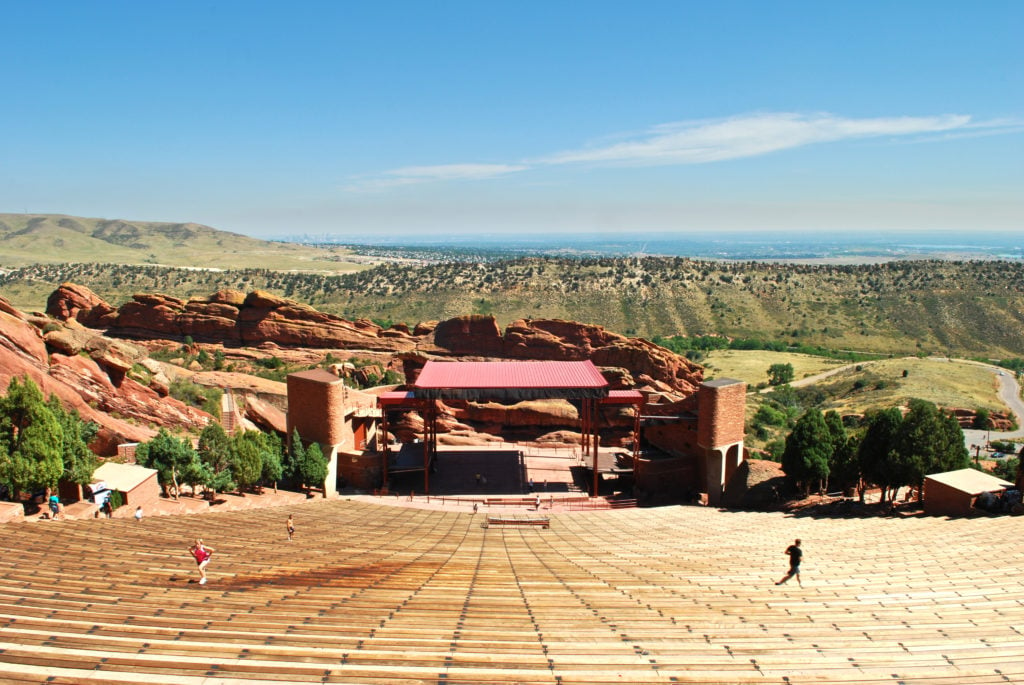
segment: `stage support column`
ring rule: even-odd
[[[424,419],[423,439],[424,445],[424,495],[429,495],[429,475],[431,448],[432,440],[431,429],[434,419],[434,413],[433,402],[431,401],[425,408],[423,419]]]
[[[635,414],[634,416],[633,437],[633,446],[632,455],[634,486],[637,481],[639,468],[641,419],[642,411],[642,403],[634,405]]]
[[[590,420],[589,422],[591,430],[592,447],[593,453],[592,457],[593,469],[593,486],[592,497],[598,497],[599,470],[598,451],[597,418],[596,414],[598,403],[592,399],[588,399]]]
[[[387,409],[382,406],[382,434],[381,438],[383,447],[382,451],[383,455],[382,474],[382,480],[381,487],[386,488],[388,484],[388,468],[390,456],[389,437],[388,414]]]

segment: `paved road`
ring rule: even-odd
[[[990,365],[977,363],[996,374],[999,381],[999,397],[1016,417],[1018,429],[1014,431],[1001,432],[970,429],[964,429],[965,443],[968,447],[972,445],[984,445],[987,440],[1003,440],[1024,437],[1024,402],[1021,398],[1019,385],[1012,372]]]

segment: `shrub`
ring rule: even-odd
[[[762,405],[757,411],[754,417],[754,421],[755,425],[760,424],[764,424],[776,426],[784,426],[787,421],[787,417],[785,413],[774,408],[768,405]]]
[[[221,411],[221,399],[223,392],[218,388],[202,386],[185,379],[179,379],[172,382],[169,389],[170,395],[186,404],[202,409],[219,420]]]

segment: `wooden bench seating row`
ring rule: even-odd
[[[17,554],[0,555],[0,681],[28,682],[44,672],[56,682],[189,682],[246,681],[438,683],[783,682],[998,682],[1019,681],[1024,660],[1024,586],[1012,571],[1024,558],[1003,544],[1011,531],[992,519],[993,530],[957,520],[940,532],[911,519],[896,522],[919,539],[942,539],[942,549],[908,552],[891,544],[891,520],[874,533],[861,522],[792,522],[775,515],[722,514],[693,508],[551,515],[559,524],[547,534],[487,534],[467,512],[404,510],[338,501],[297,509],[297,544],[283,542],[283,513],[265,510],[178,519],[22,524]],[[771,585],[784,568],[780,555],[794,527],[809,541],[805,587]],[[186,582],[196,576],[184,555],[183,542],[198,532],[217,549],[207,586]],[[969,540],[996,565],[979,574],[975,553],[949,551]],[[102,550],[117,548],[116,560]]]
[[[488,527],[505,526],[533,526],[540,527],[545,529],[550,527],[550,517],[546,516],[522,517],[489,515],[486,519],[486,524]]]

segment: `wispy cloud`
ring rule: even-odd
[[[401,186],[432,182],[484,179],[525,170],[530,167],[520,164],[480,164],[466,163],[426,166],[417,166],[405,167],[387,171],[375,177],[357,179],[349,186],[350,190],[366,191],[381,190]]]
[[[686,121],[661,124],[635,135],[619,138],[613,143],[592,145],[507,164],[454,164],[401,168],[356,181],[350,190],[377,190],[420,183],[488,178],[543,167],[586,164],[612,166],[657,166],[698,164],[751,157],[817,144],[869,138],[888,138],[910,142],[962,136],[989,135],[1018,132],[1023,124],[1019,121],[999,120],[976,122],[968,115],[951,114],[921,117],[844,118],[827,113],[759,113],[721,119]]]
[[[695,164],[749,157],[814,144],[869,137],[918,135],[962,128],[969,124],[971,118],[965,115],[856,119],[841,118],[828,114],[771,113],[742,116],[722,120],[672,123],[654,127],[637,138],[607,146],[560,152],[538,161],[546,164],[592,163],[649,165]]]

